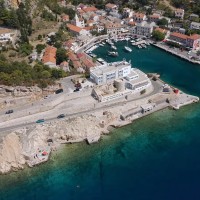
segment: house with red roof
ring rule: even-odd
[[[187,46],[195,50],[200,48],[200,35],[198,34],[194,34],[190,36],[188,36],[187,41]]]
[[[147,16],[143,13],[133,13],[133,20],[139,23],[141,23],[143,21],[147,20]]]
[[[56,67],[56,54],[57,48],[56,48],[52,46],[47,46],[49,47],[46,47],[44,54],[42,58],[42,60],[43,64],[48,65],[50,67]]]
[[[149,15],[148,19],[149,19],[150,22],[155,22],[155,23],[159,21],[160,17],[160,14],[152,14],[154,15]]]
[[[90,31],[87,30],[87,28],[81,28],[72,24],[67,24],[67,27],[70,32],[75,36],[79,36],[83,35],[87,36],[85,35],[90,35]]]
[[[120,23],[116,23],[106,22],[105,25],[105,29],[108,35],[109,34],[111,36],[112,36],[116,35],[121,34],[122,30],[122,25]]]
[[[86,13],[92,12],[96,12],[98,9],[96,7],[92,6],[87,6],[89,7],[83,7],[82,10]]]
[[[196,34],[190,35],[190,36],[176,32],[172,32],[174,33],[171,33],[169,39],[172,41],[177,42],[177,43],[186,47],[189,47],[193,49],[196,49],[200,47],[200,35]]]
[[[65,14],[62,14],[61,16],[62,22],[69,22],[69,15]]]
[[[115,4],[109,3],[105,5],[105,10],[109,12],[114,12],[118,11],[118,6]]]

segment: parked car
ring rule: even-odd
[[[59,89],[55,91],[55,94],[58,94],[63,92],[63,89]]]
[[[40,119],[35,122],[37,123],[42,123],[46,120],[42,119]]]
[[[79,88],[77,88],[72,92],[78,92],[79,90]]]
[[[14,112],[13,110],[8,110],[8,112],[7,110],[5,114],[10,114]]]
[[[65,116],[65,114],[61,114],[57,116],[58,120],[60,118],[64,118]]]

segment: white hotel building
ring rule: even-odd
[[[111,63],[94,68],[90,73],[90,77],[98,86],[95,87],[92,92],[92,96],[93,96],[100,102],[104,102],[112,100],[119,98],[123,98],[128,95],[133,94],[140,94],[141,91],[145,89],[148,92],[152,91],[153,87],[151,82],[147,75],[138,69],[134,68],[131,68],[131,64],[125,61],[121,61],[123,62],[117,62]]]
[[[115,62],[106,64],[93,68],[90,72],[90,77],[97,85],[101,85],[104,84],[109,83],[115,80],[115,79],[122,78],[126,77],[131,71],[131,64],[125,61],[121,61],[123,62]]]

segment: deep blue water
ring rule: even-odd
[[[134,200],[200,200],[200,194],[200,103],[184,107],[177,111],[167,109],[153,114],[138,120],[132,124],[122,128],[113,131],[111,135],[105,136],[99,143],[90,146],[84,143],[65,146],[54,155],[48,163],[31,169],[28,168],[22,171],[8,175],[0,176],[0,199],[10,200],[13,199],[64,199],[75,200],[79,199],[88,200],[96,199],[115,200],[121,199]],[[200,96],[200,66],[189,63],[153,47],[138,50],[135,47],[132,53],[127,53],[123,52],[123,43],[119,43],[119,49],[120,57],[116,58],[106,57],[106,53],[105,48],[100,48],[94,51],[95,54],[101,55],[109,61],[119,60],[126,56],[127,60],[131,59],[133,65],[146,72],[157,72],[161,74],[161,78],[186,92]]]

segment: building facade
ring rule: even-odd
[[[184,18],[184,9],[176,9],[175,12],[175,17],[182,19]]]
[[[193,29],[200,30],[200,23],[194,22],[193,21],[190,25],[190,29]]]
[[[98,85],[106,84],[107,83],[112,82],[116,79],[126,77],[129,73],[130,75],[131,68],[131,64],[125,61],[121,61],[123,62],[117,62],[111,63],[96,67],[90,71],[90,78]]]
[[[155,28],[155,23],[153,22],[149,23],[145,21],[144,21],[141,23],[136,24],[135,34],[144,36],[149,37],[150,37],[153,31],[154,26]]]

